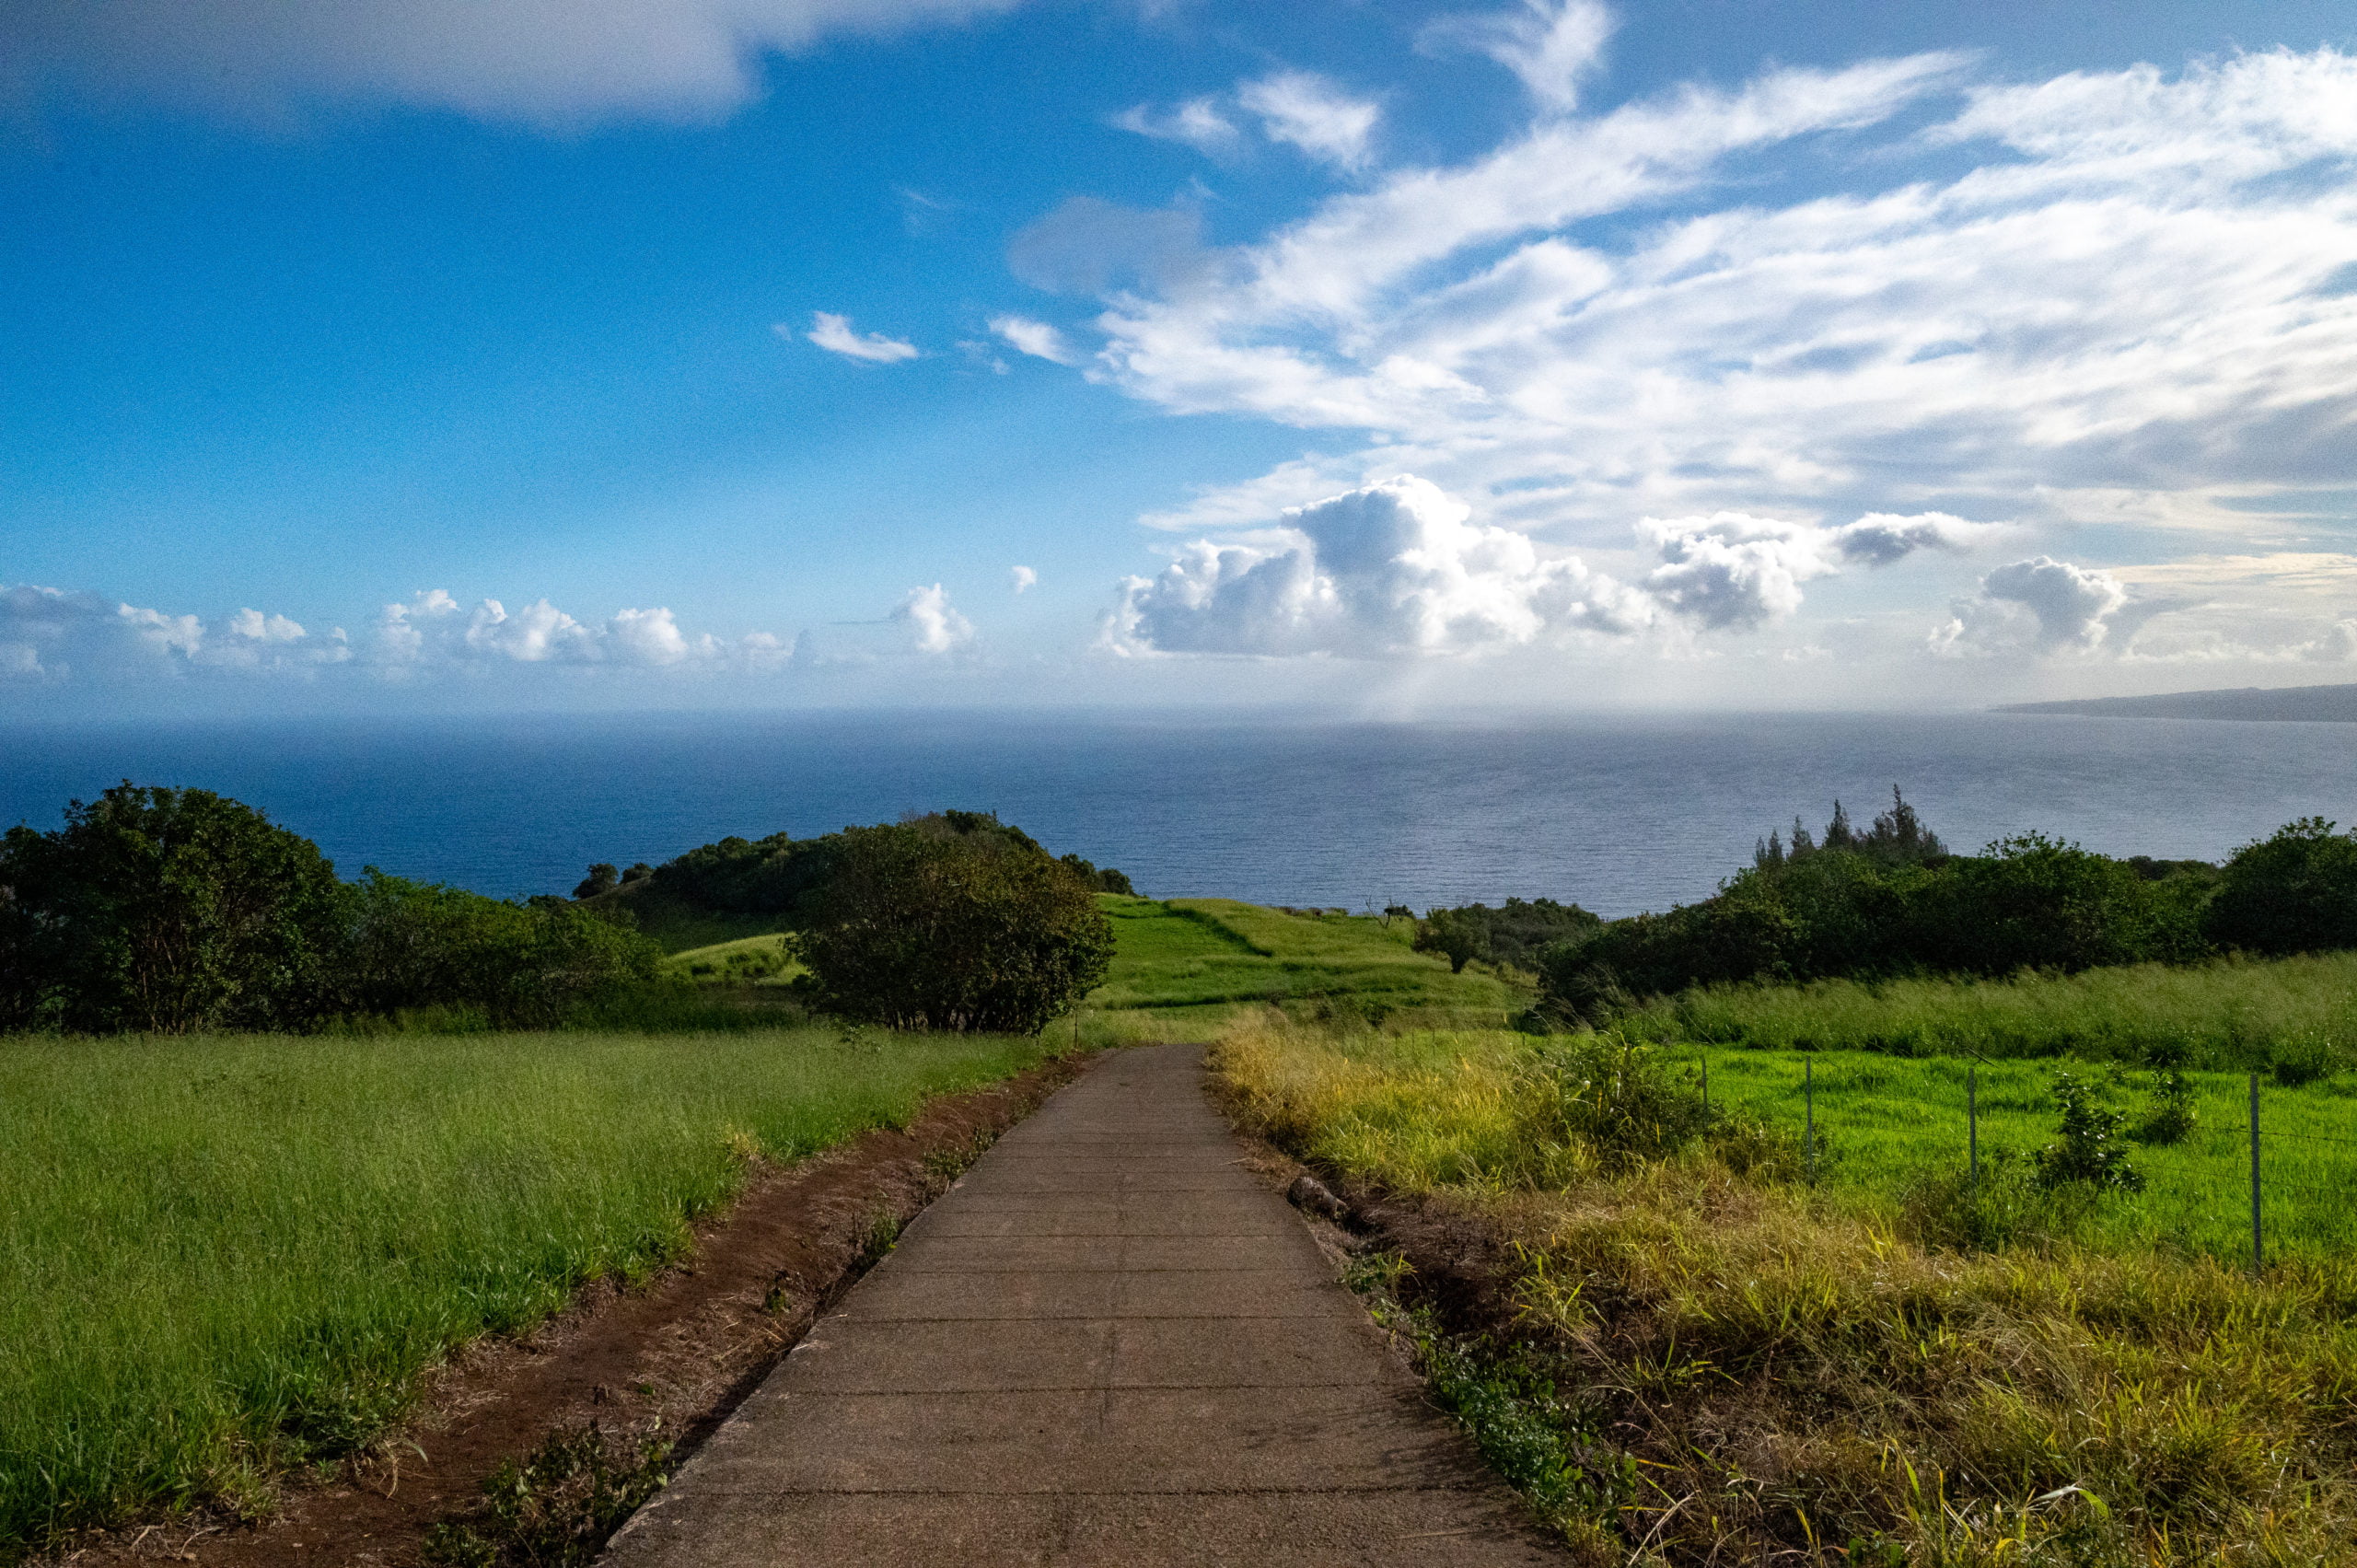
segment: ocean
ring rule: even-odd
[[[2110,854],[2215,859],[2298,815],[2357,821],[2357,726],[1972,714],[1586,718],[1500,726],[898,714],[843,715],[721,714],[10,726],[0,729],[0,823],[55,827],[69,798],[88,798],[120,779],[213,789],[254,805],[319,844],[347,877],[366,865],[503,896],[570,889],[590,862],[656,862],[725,834],[803,836],[940,807],[994,810],[1051,847],[1124,869],[1144,893],[1353,908],[1549,896],[1614,916],[1699,899],[1749,856],[1757,838],[1800,815],[1819,830],[1838,796],[1863,826],[1898,785],[1954,849],[2034,829]]]

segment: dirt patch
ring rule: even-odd
[[[592,1422],[617,1436],[658,1433],[679,1440],[680,1458],[719,1423],[876,1256],[877,1239],[920,1211],[993,1141],[1085,1068],[1084,1061],[1051,1061],[994,1086],[933,1101],[903,1131],[878,1130],[787,1168],[761,1165],[729,1210],[700,1228],[691,1260],[636,1291],[594,1284],[565,1313],[526,1338],[471,1346],[433,1376],[418,1416],[319,1485],[290,1486],[276,1516],[262,1525],[199,1518],[87,1536],[61,1561],[88,1567],[170,1561],[226,1568],[415,1564],[426,1530],[479,1501],[482,1483],[501,1462],[524,1457],[555,1431]]]

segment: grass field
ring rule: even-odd
[[[999,1079],[1043,1058],[1039,1041],[840,1032],[830,1027],[710,1035],[401,1035],[373,1038],[0,1039],[0,1557],[65,1527],[200,1499],[255,1503],[274,1473],[349,1450],[402,1411],[420,1370],[473,1335],[519,1329],[557,1309],[588,1279],[642,1274],[679,1253],[693,1219],[726,1201],[754,1153],[786,1158],[909,1117],[926,1097]]]
[[[2357,1270],[2342,1219],[2319,1204],[2262,1277],[2252,1277],[2222,1222],[2151,1157],[2154,1191],[2079,1228],[1980,1249],[1926,1244],[1895,1191],[1928,1162],[1961,1169],[1962,1068],[1866,1055],[1816,1057],[1834,1158],[1823,1185],[1747,1175],[1709,1149],[1619,1170],[1560,1141],[1531,1091],[1532,1040],[1499,1033],[1315,1028],[1261,1011],[1223,1035],[1213,1063],[1245,1123],[1325,1167],[1418,1195],[1495,1243],[1448,1256],[1495,1259],[1497,1307],[1485,1320],[1441,1319],[1419,1332],[1436,1387],[1585,1562],[1997,1564],[2347,1563],[2357,1552]],[[1799,1061],[1777,1052],[1712,1052],[1713,1098],[1794,1126]],[[2236,1081],[2204,1077],[2196,1135],[2170,1155],[2202,1182],[2235,1191]],[[2036,1063],[1983,1068],[1994,1138],[2020,1145],[2053,1129]],[[2351,1101],[2342,1082],[2270,1091],[2261,1121],[2314,1137],[2343,1134]],[[1407,1300],[1472,1301],[1462,1290],[1421,1299],[1411,1270],[1392,1275]],[[2357,1170],[2319,1164],[2300,1174],[2332,1181]]]
[[[1700,988],[1643,1004],[1613,1020],[1619,1031],[1638,1039],[1787,1048],[1870,1050],[1906,1055],[2074,1056],[2140,1063],[2159,1059],[2220,1070],[2266,1071],[2277,1061],[2326,1059],[2357,1066],[2357,951],[2266,960],[2233,958],[2185,968],[2141,965],[2000,981],[1905,980],[1869,984],[1836,979],[1800,986],[1751,984]]]
[[[1348,997],[1362,1008],[1431,1011],[1465,1021],[1498,1023],[1527,1005],[1528,995],[1489,971],[1451,974],[1446,960],[1410,949],[1411,923],[1341,914],[1300,915],[1226,900],[1151,900],[1102,894],[1098,901],[1113,923],[1118,950],[1106,981],[1089,997],[1088,1007],[1099,1016],[1142,1011],[1167,1024],[1196,1028],[1202,1039],[1242,1005],[1311,1005]]]

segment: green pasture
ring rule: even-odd
[[[780,932],[736,938],[675,952],[665,958],[662,967],[665,973],[701,982],[732,982],[776,986],[788,984],[807,970],[794,953],[787,935]]]
[[[1831,980],[1794,986],[1757,983],[1701,987],[1643,1003],[1614,1016],[1613,1028],[1631,1039],[1811,1050],[1867,1050],[1904,1055],[2067,1056],[2140,1063],[2158,1060],[2221,1070],[2268,1070],[2280,1061],[2326,1060],[2357,1066],[2357,951],[2270,959],[2227,958],[2185,968],[2146,964],[1998,980],[1911,979],[1875,982]]]
[[[1983,1169],[2026,1159],[2058,1135],[2059,1109],[2050,1086],[2057,1067],[2097,1084],[2134,1124],[2154,1104],[2152,1074],[2097,1063],[1895,1057],[1886,1053],[1666,1047],[1673,1060],[1688,1063],[1698,1094],[1705,1060],[1713,1106],[1803,1132],[1813,1091],[1817,1132],[1825,1152],[1818,1184],[1826,1193],[1886,1203],[1921,1177],[1968,1169],[1968,1075],[1977,1102]],[[2131,1165],[2147,1179],[2145,1191],[2104,1196],[2082,1216],[2082,1239],[2107,1247],[2162,1246],[2242,1260],[2250,1255],[2249,1076],[2238,1074],[2191,1072],[2197,1120],[2194,1132],[2174,1145],[2127,1141]],[[2345,1074],[2291,1088],[2262,1078],[2259,1095],[2262,1213],[2269,1253],[2339,1254],[2357,1244],[2357,1075]]]
[[[927,1097],[995,1080],[1042,1060],[1041,1041],[839,1031],[830,1027],[702,1034],[392,1035],[389,1037],[0,1038],[0,1559],[71,1528],[201,1500],[256,1504],[273,1473],[349,1451],[403,1411],[420,1371],[473,1336],[520,1329],[560,1308],[586,1280],[644,1275],[687,1246],[691,1221],[727,1201],[752,1155],[788,1158],[908,1118]]]
[[[1100,894],[1099,902],[1116,931],[1116,954],[1106,981],[1087,1000],[1101,1027],[1119,1027],[1102,1015],[1145,1012],[1160,1021],[1216,1026],[1240,1005],[1329,1005],[1341,998],[1390,1011],[1430,1009],[1492,1024],[1527,1005],[1527,995],[1489,971],[1451,974],[1446,959],[1411,950],[1411,923],[1333,913],[1298,914],[1227,900],[1198,899],[1161,900]]]

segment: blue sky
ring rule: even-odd
[[[243,0],[0,1],[0,713],[505,705],[1305,703],[1390,714],[1463,707],[1882,705],[2357,679],[2357,28],[2345,6],[1563,4],[1022,4],[1010,0],[343,0],[296,8]]]

